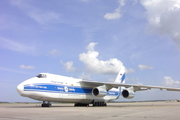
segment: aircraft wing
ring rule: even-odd
[[[134,87],[134,92],[139,91],[145,90],[158,89],[162,90],[164,89],[168,91],[180,91],[180,88],[176,88],[164,87],[158,86],[142,85],[126,84],[120,83],[116,83],[104,82],[94,81],[90,81],[82,80],[80,83],[86,86],[92,87],[96,87],[104,85],[108,88],[107,90],[111,89],[111,88],[126,87],[124,88]]]

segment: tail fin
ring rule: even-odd
[[[119,83],[125,83],[125,67],[123,66],[118,73],[114,82]]]
[[[125,66],[121,67],[120,71],[118,73],[114,82],[117,83],[125,83],[125,67],[123,67]],[[119,90],[118,95],[116,99],[118,99],[120,96],[124,88],[125,87],[118,87],[118,92]]]

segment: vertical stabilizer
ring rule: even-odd
[[[121,67],[120,71],[118,73],[114,82],[117,83],[125,83],[125,67],[123,67],[125,66]],[[118,95],[116,99],[118,99],[120,96],[124,88],[125,87],[118,87],[119,93],[118,91]]]
[[[125,66],[121,67],[120,71],[118,73],[114,82],[119,83],[125,83],[125,67],[123,67]]]

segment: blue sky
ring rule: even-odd
[[[45,72],[93,80],[104,81],[112,81],[115,77],[118,69],[125,65],[126,69],[126,83],[175,87],[180,87],[180,27],[180,2],[177,0],[128,0],[93,0],[95,1],[87,0],[37,0],[1,0],[0,9],[0,74],[0,93],[1,97],[0,101],[31,101],[30,99],[19,96],[15,89],[17,85],[27,79],[35,76],[41,72]],[[157,90],[142,92],[137,92],[134,100],[169,99],[180,99],[180,93],[176,92],[169,92]],[[122,98],[120,100],[126,100]]]

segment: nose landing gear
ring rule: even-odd
[[[47,101],[43,101],[43,104],[42,102],[41,107],[51,107],[52,106],[51,103]]]

